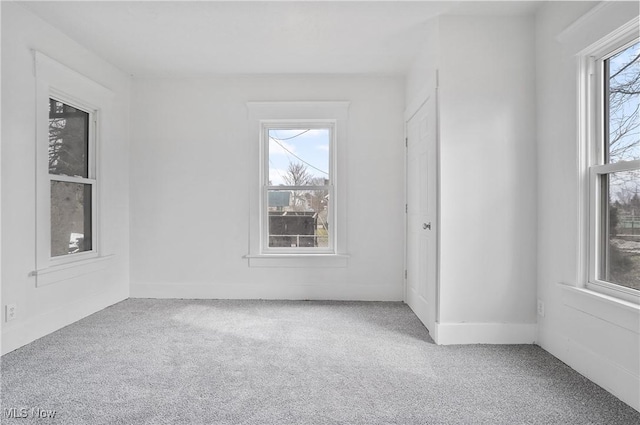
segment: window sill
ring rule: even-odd
[[[273,267],[296,268],[312,268],[316,267],[325,268],[342,268],[347,267],[348,263],[349,255],[341,254],[262,254],[260,255],[246,255],[244,258],[248,259],[249,267]]]
[[[588,289],[561,284],[563,289],[562,294],[562,301],[564,305],[631,331],[640,335],[640,305],[627,301],[623,300]]]
[[[36,287],[42,287],[57,282],[70,279],[101,270],[108,267],[114,255],[107,255],[105,256],[100,256],[52,266],[32,272],[31,275],[36,276]]]

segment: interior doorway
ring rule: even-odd
[[[406,121],[407,146],[406,151],[407,176],[406,191],[407,204],[406,239],[406,282],[405,301],[425,325],[436,342],[437,338],[435,326],[437,315],[438,220],[437,213],[438,192],[437,147],[437,91],[434,83],[423,103]]]

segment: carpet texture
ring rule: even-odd
[[[117,424],[365,424],[640,424],[640,414],[535,345],[509,345],[436,346],[412,311],[403,303],[272,301],[176,300],[131,299],[112,306],[2,357],[2,423]],[[55,411],[54,419],[33,417]],[[19,419],[7,418],[11,415],[28,417]]]

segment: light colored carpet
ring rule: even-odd
[[[640,424],[640,414],[536,346],[434,346],[425,328],[405,304],[397,303],[273,301],[171,300],[130,299],[106,309],[2,357],[2,423],[117,424],[367,424]],[[30,409],[56,410],[54,419],[35,419]],[[9,408],[28,409],[27,419],[6,419]]]

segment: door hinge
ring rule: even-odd
[[[408,137],[406,137],[405,140],[405,147],[408,147]]]
[[[405,281],[407,278],[407,274],[408,276],[407,271],[405,268],[404,275]]]
[[[408,204],[405,204],[405,213],[408,213]]]

